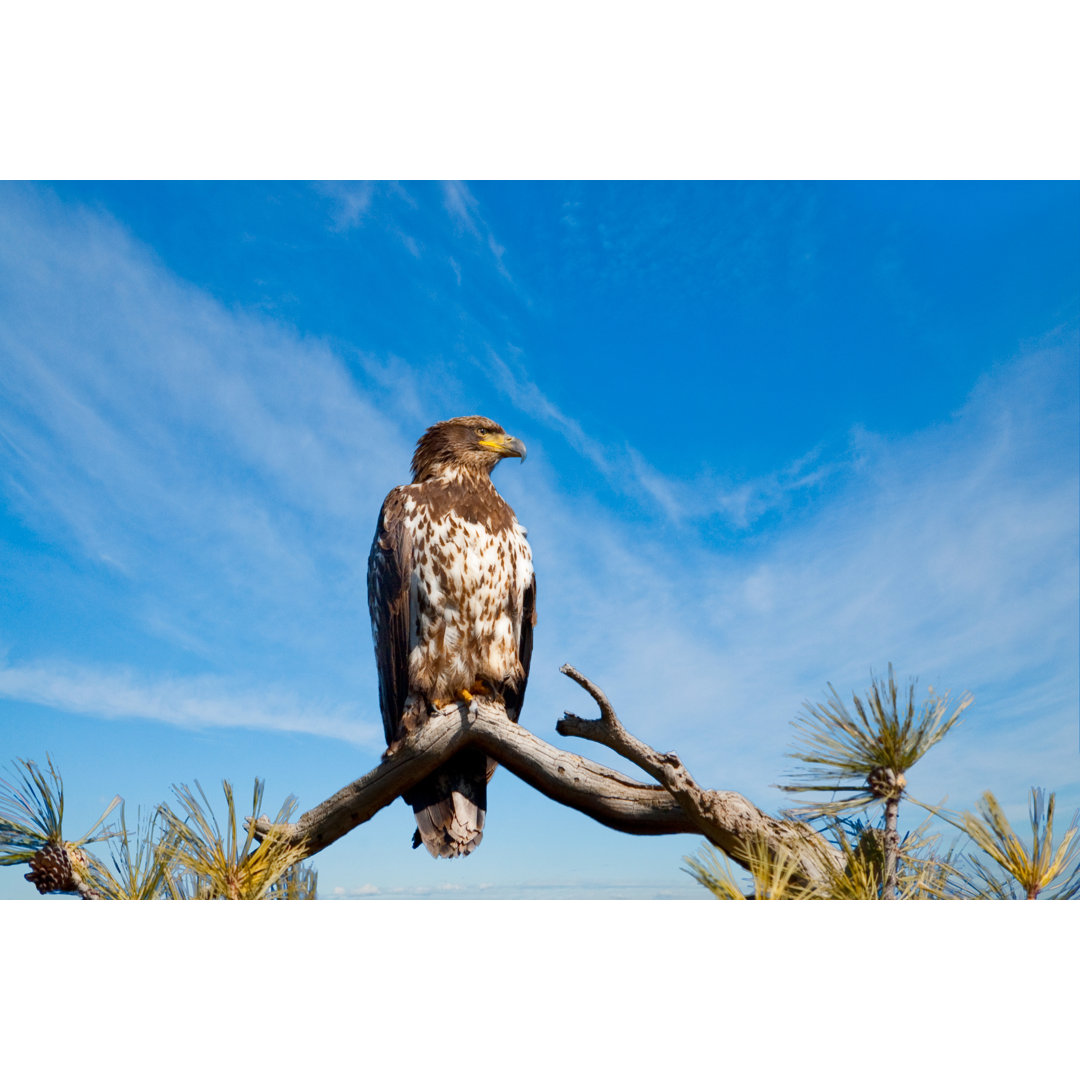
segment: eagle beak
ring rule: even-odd
[[[523,462],[526,457],[526,447],[522,441],[509,435],[502,434],[498,435],[492,435],[479,441],[478,445],[496,452],[502,457],[519,457]]]

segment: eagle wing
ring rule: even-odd
[[[378,674],[380,706],[387,742],[389,746],[404,735],[402,719],[409,691],[410,599],[410,579],[412,572],[412,547],[405,521],[404,497],[399,489],[394,489],[387,497],[382,506],[368,562],[368,595]]]
[[[533,632],[536,621],[536,579],[533,573],[522,598],[522,614],[518,656],[523,672],[520,686],[516,688],[508,688],[504,694],[504,698],[508,718],[516,723],[521,710],[529,674],[533,642]]]

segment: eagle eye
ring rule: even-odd
[[[486,437],[489,433],[488,429],[482,427],[476,429],[477,435],[481,437]]]

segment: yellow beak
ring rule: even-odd
[[[524,460],[526,456],[526,446],[518,439],[507,434],[489,435],[483,439],[479,440],[478,445],[482,447],[499,453],[501,457],[510,457],[515,456]]]

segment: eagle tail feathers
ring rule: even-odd
[[[464,795],[456,791],[444,799],[415,811],[417,827],[413,837],[413,848],[424,845],[434,858],[452,858],[469,854],[481,843],[486,813]]]
[[[451,760],[448,765],[431,776],[406,794],[406,801],[412,806],[417,825],[413,838],[413,848],[424,845],[434,858],[452,858],[469,854],[481,842],[486,815],[486,793],[488,758],[482,752],[464,751]]]

